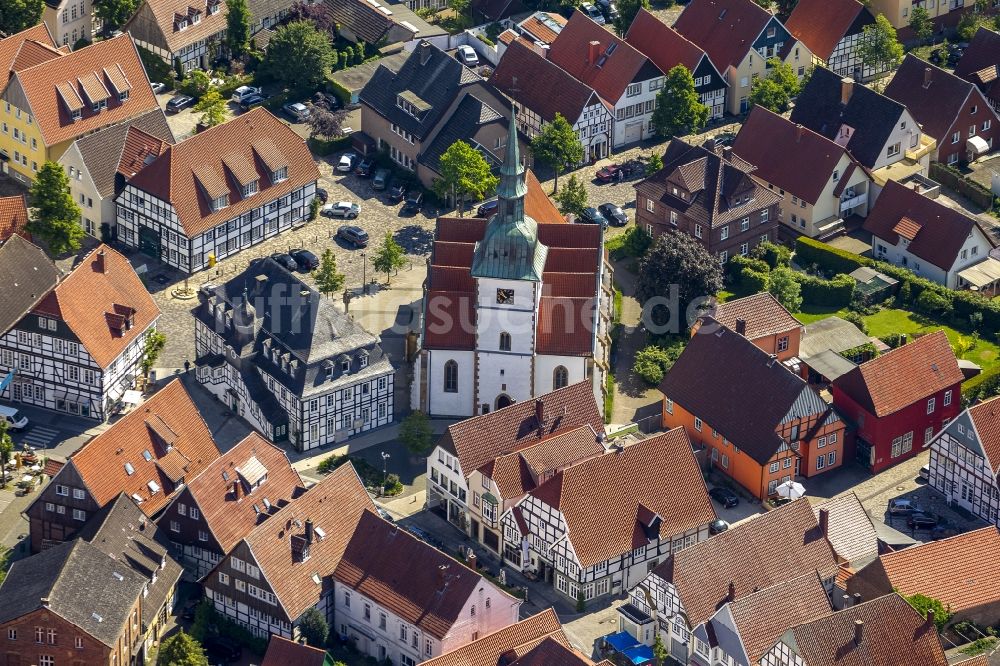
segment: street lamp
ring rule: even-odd
[[[390,457],[390,454],[383,451],[380,452],[383,462],[383,474],[382,495],[385,491],[385,487],[387,480],[387,461]]]
[[[361,255],[363,262],[363,276],[362,285],[363,293],[367,294],[366,267],[366,253],[361,251]]]

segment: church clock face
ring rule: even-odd
[[[510,289],[497,289],[497,294],[496,299],[498,304],[513,304],[514,298],[514,290]]]

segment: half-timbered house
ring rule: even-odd
[[[245,271],[224,284],[202,293],[195,317],[196,376],[205,387],[272,441],[289,440],[300,450],[314,449],[393,422],[394,370],[377,337],[361,328],[350,316],[337,310],[333,304],[270,258],[252,261]]]
[[[689,440],[680,428],[623,448],[618,446],[609,453],[577,464],[559,472],[533,490],[502,517],[504,544],[520,550],[520,557],[510,562],[551,581],[557,591],[575,601],[581,594],[584,601],[609,594],[619,594],[637,584],[663,557],[709,538],[709,524],[717,518]]]
[[[867,64],[862,62],[859,48],[864,38],[864,28],[875,23],[875,16],[869,8],[857,0],[802,0],[796,4],[785,24],[789,32],[809,48],[817,65],[825,65],[841,77],[851,77],[859,81],[868,81],[887,72],[890,68],[889,63]]]

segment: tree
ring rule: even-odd
[[[777,10],[779,15],[785,18],[789,17],[797,5],[799,0],[776,0]]]
[[[41,21],[44,4],[42,0],[3,0],[0,4],[0,31],[8,35],[24,30],[35,25]]]
[[[562,191],[555,194],[554,199],[559,205],[559,211],[565,215],[571,213],[577,216],[581,216],[587,205],[587,192],[585,187],[575,174],[573,174]]]
[[[343,288],[345,281],[345,275],[337,271],[336,258],[332,250],[328,248],[324,252],[321,258],[320,265],[313,273],[318,289],[322,294],[329,295],[338,291]]]
[[[158,666],[208,666],[208,660],[201,645],[181,628],[178,633],[164,640],[160,647],[157,660]]]
[[[884,15],[879,13],[874,24],[870,24],[864,27],[860,42],[857,47],[856,53],[865,68],[871,68],[878,74],[894,69],[899,65],[903,58],[904,53],[902,45],[898,42],[896,30]]]
[[[926,619],[928,614],[929,609],[934,611],[934,621],[938,632],[941,633],[954,614],[950,611],[950,606],[946,606],[939,600],[919,593],[911,596],[903,596],[906,600],[918,613],[922,617]]]
[[[306,20],[313,22],[320,31],[328,32],[333,26],[332,15],[325,10],[325,5],[321,3],[311,3],[298,0],[291,6],[285,20],[290,22]]]
[[[682,65],[677,65],[668,72],[663,86],[657,95],[656,105],[650,121],[658,135],[666,138],[699,132],[708,120],[709,108],[701,102],[696,90],[693,77],[690,71]]]
[[[193,108],[194,111],[201,113],[199,120],[201,124],[207,127],[213,127],[222,124],[226,119],[227,102],[221,95],[217,88],[211,87],[201,98]]]
[[[925,42],[933,36],[933,32],[934,26],[928,11],[922,6],[917,5],[912,8],[909,20],[909,26],[920,41]]]
[[[308,645],[315,647],[323,647],[326,643],[327,638],[329,631],[327,622],[320,611],[314,607],[310,607],[302,615],[299,622],[299,629],[301,634],[305,639]]]
[[[577,134],[564,116],[557,112],[553,121],[545,125],[541,132],[532,141],[531,145],[533,153],[537,159],[549,165],[555,171],[555,178],[554,191],[558,191],[558,178],[563,169],[569,166],[577,164],[583,159],[584,151]]]
[[[62,166],[47,160],[39,171],[30,191],[30,197],[35,210],[33,215],[27,226],[29,232],[37,235],[47,243],[52,254],[57,255],[78,250],[84,234],[79,222],[81,211],[74,201],[69,189],[69,181]]]
[[[383,243],[372,259],[373,268],[377,271],[386,273],[387,277],[387,284],[390,280],[390,273],[402,267],[405,263],[405,254],[403,249],[393,238],[391,232],[386,232]]]
[[[618,35],[624,35],[627,31],[640,9],[647,9],[651,6],[649,0],[618,0],[616,4],[619,14],[618,18],[615,20],[614,25]]]
[[[0,420],[0,464],[2,484],[5,488],[7,484],[6,471],[9,460],[13,451],[13,441],[8,432],[8,424],[6,420]]]
[[[148,376],[150,370],[158,359],[160,354],[165,346],[166,340],[165,334],[157,330],[153,330],[147,336],[144,343],[141,365],[144,375]]]
[[[656,628],[653,649],[653,654],[656,666],[662,666],[665,664],[668,657],[668,652],[663,643],[659,630]]]
[[[102,29],[105,35],[109,34],[122,25],[129,19],[136,10],[138,5],[137,0],[95,0],[94,5],[94,12],[98,18],[102,21],[103,27]]]
[[[492,173],[490,168],[481,153],[464,141],[456,141],[441,155],[439,172],[441,177],[435,181],[434,187],[439,196],[451,196],[454,200],[461,217],[466,199],[478,200],[484,198],[486,194],[494,189],[499,181]]]
[[[337,110],[331,110],[325,105],[313,103],[307,122],[312,136],[320,136],[329,139],[337,138],[344,135],[343,129],[347,114],[347,111],[343,109]]]
[[[399,432],[399,439],[411,454],[425,456],[430,452],[433,444],[433,435],[429,419],[425,413],[419,410],[413,412],[402,421]]]
[[[673,286],[677,293],[681,311],[688,307],[695,299],[714,296],[723,288],[723,270],[717,258],[711,255],[699,241],[692,236],[681,232],[668,231],[659,236],[640,261],[635,293],[643,303],[655,297],[670,297]],[[655,322],[659,324],[666,323],[658,313],[653,313]]]
[[[768,292],[774,296],[779,303],[791,312],[798,312],[802,306],[801,286],[791,269],[786,267],[780,267],[770,272],[768,283]]]
[[[751,105],[760,105],[776,113],[783,113],[789,108],[791,99],[800,93],[800,85],[797,77],[792,67],[776,58],[772,58],[767,61],[768,71],[765,78],[754,78],[751,84],[751,92],[749,98]]]
[[[650,156],[647,166],[647,173],[652,174],[657,172],[663,169],[663,158],[659,153],[655,153]]]
[[[465,16],[468,11],[471,4],[470,0],[448,0],[447,4],[448,8],[455,12],[456,15],[461,16]]]
[[[318,30],[310,21],[295,21],[280,27],[271,38],[262,66],[264,71],[293,91],[301,91],[311,88],[315,90],[332,68],[333,58],[333,49],[328,35]]]
[[[248,52],[249,48],[251,18],[251,14],[246,0],[227,0],[227,7],[225,43],[232,57],[238,59]]]

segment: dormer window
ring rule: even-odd
[[[82,117],[82,111],[78,109],[71,112],[71,119],[74,121],[79,121]]]
[[[107,108],[107,100],[101,100],[91,105],[94,112],[98,112],[102,110]]]
[[[341,371],[344,372],[348,372],[350,368],[350,363],[349,359],[345,358],[341,360]]]
[[[185,30],[188,26],[188,20],[185,18],[175,21],[175,28],[177,31],[181,31]]]
[[[368,356],[366,353],[362,353],[359,357],[359,364],[361,368],[363,368],[367,367],[368,363]]]
[[[417,108],[412,104],[398,95],[397,100],[397,107],[401,109],[409,115],[415,117],[419,114]]]
[[[229,205],[228,198],[228,193],[212,200],[212,207],[213,211],[217,211],[223,209]]]
[[[119,92],[119,101],[120,103],[125,101],[130,98],[129,97],[130,91],[126,90]]]
[[[272,172],[272,182],[277,183],[286,180],[288,177],[288,170],[287,166],[283,166]]]
[[[200,23],[201,18],[201,14],[195,13],[191,18],[191,22],[192,24],[196,24]]]
[[[249,197],[255,194],[259,191],[258,185],[258,181],[255,180],[247,184],[242,187],[242,197],[245,198]]]
[[[217,13],[220,7],[219,3],[210,3],[207,8],[209,15],[213,15]]]

